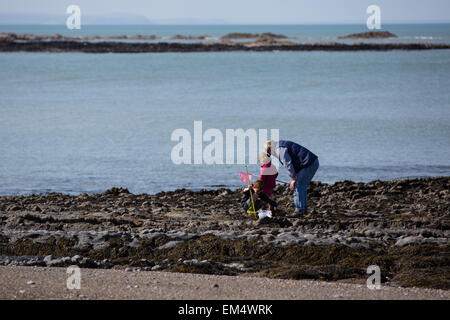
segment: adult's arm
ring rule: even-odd
[[[294,167],[291,156],[290,156],[287,148],[283,147],[278,147],[278,152],[279,160],[288,171],[291,178],[295,179],[297,173]]]

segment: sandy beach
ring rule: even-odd
[[[39,267],[0,267],[0,284],[1,288],[0,299],[75,299],[79,300],[94,299],[158,299],[197,300],[295,300],[299,299],[316,300],[348,300],[355,299],[424,300],[429,299],[438,300],[450,298],[449,291],[441,290],[413,288],[399,288],[383,286],[378,290],[369,290],[365,284],[333,283],[320,281],[302,280],[288,280],[235,276],[224,276],[147,271],[139,271],[81,269],[81,289],[68,290],[66,286],[67,276],[65,268]]]

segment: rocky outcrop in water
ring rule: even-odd
[[[315,182],[310,186],[309,195],[311,213],[300,219],[287,218],[285,214],[292,211],[292,192],[284,186],[277,186],[274,195],[281,208],[275,211],[272,219],[257,220],[243,213],[240,206],[241,192],[225,189],[192,191],[184,189],[152,195],[135,195],[122,188],[113,188],[101,194],[71,196],[55,193],[46,195],[8,196],[0,197],[0,265],[38,265],[67,266],[75,263],[92,268],[140,268],[144,270],[160,270],[217,274],[243,274],[295,279],[305,278],[330,280],[367,278],[366,269],[371,264],[380,265],[383,281],[396,285],[429,287],[450,289],[450,282],[447,276],[450,271],[449,215],[450,177],[361,183],[345,181],[331,185]]]
[[[393,38],[397,38],[397,36],[387,31],[369,31],[371,32],[367,32],[352,34],[345,36],[341,36],[337,38],[339,39],[380,39]]]
[[[254,42],[246,42],[242,43],[225,40],[218,42],[203,43],[199,42],[189,43],[173,42],[169,43],[165,42],[141,43],[131,42],[117,42],[101,41],[97,42],[81,41],[18,41],[0,40],[0,52],[73,52],[96,53],[151,53],[174,52],[218,52],[241,51],[379,51],[402,50],[427,50],[450,49],[450,44],[418,43],[362,43],[348,44],[332,42],[325,42],[313,44],[301,44],[284,41],[277,41],[272,39],[267,41],[263,40]]]
[[[17,52],[21,51],[32,52],[74,52],[97,53],[150,53],[173,52],[215,52],[238,51],[378,51],[401,50],[427,50],[450,49],[450,44],[426,43],[358,43],[349,44],[333,42],[325,42],[301,44],[285,40],[286,36],[269,33],[255,34],[236,33],[225,36],[219,41],[201,42],[171,42],[105,41],[114,39],[123,40],[154,40],[159,38],[155,35],[113,36],[95,36],[73,37],[58,35],[47,36],[26,34],[0,33],[0,52]],[[204,40],[208,36],[191,36],[175,35],[172,39],[188,40],[197,39]],[[230,39],[246,39],[257,39],[253,41],[231,41]]]
[[[245,47],[250,48],[255,47],[274,46],[292,46],[297,45],[293,42],[285,40],[281,41],[280,41],[273,38],[260,38],[256,40],[249,42],[244,42],[242,43]]]
[[[152,40],[159,39],[159,37],[155,35],[130,35],[132,36],[127,36],[127,39],[134,40]]]
[[[222,36],[222,39],[255,39],[259,38],[264,39],[285,39],[288,37],[287,36],[280,34],[275,34],[268,32],[270,33],[261,33],[257,34],[247,33],[230,33],[224,36]]]
[[[63,41],[79,41],[102,40],[121,40],[125,39],[136,40],[154,40],[160,38],[155,35],[130,35],[132,36],[124,35],[114,35],[100,36],[96,35],[82,36],[64,36],[59,34],[49,35],[18,34],[14,33],[0,33],[0,41],[50,41],[54,40]]]
[[[196,36],[190,35],[182,35],[178,34],[173,36],[172,35],[171,39],[176,40],[203,40],[209,37],[211,36],[205,35],[194,35]]]

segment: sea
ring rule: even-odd
[[[252,130],[256,132],[278,130],[280,139],[294,141],[306,147],[319,156],[320,166],[313,180],[329,183],[345,180],[362,182],[422,177],[450,176],[450,50],[421,51],[301,52],[225,52],[108,54],[22,52],[0,53],[0,195],[46,194],[52,192],[71,194],[102,192],[112,187],[123,187],[136,194],[166,191],[183,188],[195,190],[223,187],[235,189],[246,185],[238,177],[247,164],[249,173],[258,176],[260,167],[251,160],[251,146],[247,145],[244,163],[226,163],[226,131],[232,129]],[[274,33],[289,36],[288,40],[303,43],[328,42],[357,42],[450,43],[450,24],[391,24],[382,28],[399,36],[395,39],[373,40],[338,40],[338,36],[367,31],[366,25],[196,25],[84,26],[79,30],[68,30],[65,25],[0,25],[0,32],[79,36],[92,35],[157,35],[160,41],[172,41],[172,35],[209,35],[204,41],[219,41],[221,36],[231,32]],[[210,128],[223,135],[223,163],[194,163],[195,121],[201,121],[203,134]],[[176,163],[173,158],[174,149],[181,142],[174,139],[174,132],[189,132],[192,158],[192,163]],[[279,183],[290,181],[287,171],[280,166]],[[206,148],[211,143],[203,140],[202,147]]]

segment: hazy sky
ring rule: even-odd
[[[383,23],[398,22],[450,22],[450,0],[220,0],[129,0],[123,1],[103,0],[0,0],[0,13],[64,14],[68,5],[73,4],[79,5],[83,15],[96,15],[114,13],[131,13],[144,15],[152,20],[187,18],[200,19],[218,19],[233,23],[365,23],[367,18],[366,9],[370,4],[375,4],[381,7],[381,18]]]

